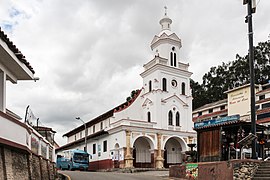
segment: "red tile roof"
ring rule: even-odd
[[[210,117],[215,116],[229,112],[228,111],[228,109],[225,109],[211,113],[203,115],[196,117],[195,117],[191,120],[194,122],[200,120],[205,120],[205,119]]]
[[[256,94],[265,94],[266,92],[270,92],[270,88],[268,88],[257,92]]]
[[[87,127],[91,127],[92,125],[97,124],[97,123],[102,121],[110,117],[112,117],[114,112],[119,112],[129,107],[137,98],[141,92],[141,90],[136,90],[136,91],[132,99],[114,108],[99,116],[87,122],[86,125]],[[69,137],[83,130],[84,130],[84,125],[82,125],[64,134],[63,137],[65,136]]]
[[[25,57],[17,47],[13,43],[1,29],[1,26],[0,29],[0,39],[1,39],[6,43],[9,48],[22,63],[26,65],[29,70],[34,74],[35,74],[35,72],[31,65],[30,64],[25,58]]]
[[[266,117],[268,118],[264,118],[259,120],[258,119],[256,123],[258,124],[259,123],[265,123],[270,122],[270,117]]]
[[[81,143],[84,143],[85,139],[84,137],[82,138],[77,140],[69,143],[57,148],[55,151],[56,151],[56,153],[62,150],[66,150],[72,148],[72,147]],[[108,134],[108,132],[106,132],[103,130],[101,131],[99,131],[93,134],[87,136],[87,139],[89,139],[100,136],[106,134]]]
[[[266,109],[261,109],[256,111],[256,115],[262,114],[270,112],[270,108],[264,108]]]
[[[270,101],[270,98],[265,98],[267,99],[264,99],[256,101],[256,104],[260,104],[261,103]]]

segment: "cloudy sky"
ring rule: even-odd
[[[201,81],[203,74],[208,71],[211,66],[215,66],[235,59],[235,54],[246,55],[248,47],[247,26],[244,22],[247,7],[242,5],[242,0],[228,0],[224,1],[208,0],[201,1],[197,0],[87,0],[26,0],[22,1],[12,0],[0,0],[0,26],[26,57],[36,72],[35,76],[40,78],[38,82],[28,81],[21,81],[16,84],[7,83],[7,108],[23,117],[28,104],[36,116],[40,118],[42,124],[51,127],[57,131],[56,139],[59,144],[63,145],[66,140],[62,138],[63,134],[82,124],[74,118],[80,116],[83,120],[87,121],[111,109],[124,101],[131,91],[142,87],[142,80],[139,74],[143,71],[143,65],[153,58],[150,47],[150,43],[153,37],[160,32],[159,21],[164,14],[164,6],[168,6],[168,16],[173,20],[172,29],[182,40],[181,61],[190,64],[190,70],[193,74],[192,78],[197,81]],[[270,33],[270,0],[257,0],[257,12],[253,16],[254,24],[254,44],[267,40]]]

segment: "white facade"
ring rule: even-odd
[[[0,28],[0,122],[1,126],[0,137],[0,144],[1,144],[25,150],[40,155],[44,158],[54,160],[54,147],[43,137],[40,134],[27,124],[21,121],[18,116],[6,109],[6,82],[9,81],[12,83],[16,83],[20,80],[35,80],[34,71],[23,55],[13,43],[9,39]],[[30,144],[33,139],[36,139],[37,151],[33,152],[34,147]]]
[[[131,100],[92,120],[87,123],[88,133],[87,150],[91,155],[90,169],[96,169],[118,167],[152,167],[161,168],[170,164],[177,164],[182,162],[184,158],[183,153],[189,149],[187,144],[196,142],[196,134],[193,130],[192,113],[192,96],[190,86],[190,77],[192,73],[188,71],[188,64],[181,63],[179,58],[181,43],[180,38],[170,30],[172,20],[165,15],[160,21],[162,27],[160,33],[154,37],[151,43],[151,48],[153,52],[153,59],[144,65],[144,72],[140,73],[143,80],[143,86],[141,90],[137,90]],[[65,134],[68,138],[68,143],[57,150],[59,152],[68,149],[84,149],[84,128],[81,126]],[[108,141],[105,144],[107,150],[104,153],[104,141]],[[99,128],[102,121],[104,129]],[[114,162],[113,166],[109,165],[111,160]],[[79,137],[82,131],[83,137]],[[103,166],[101,167],[92,167],[94,166]],[[95,126],[95,131],[92,130]],[[115,163],[116,160],[119,164]]]

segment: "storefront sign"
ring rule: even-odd
[[[234,115],[232,116],[228,116],[220,118],[209,120],[201,122],[198,122],[194,123],[194,128],[199,128],[207,126],[216,125],[221,124],[227,122],[235,121],[240,119],[240,116],[238,115]]]
[[[197,179],[198,175],[198,164],[187,164],[186,167],[186,177],[189,179]]]

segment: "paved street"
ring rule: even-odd
[[[167,171],[151,171],[132,173],[110,172],[93,172],[73,171],[58,171],[61,173],[68,175],[71,179],[72,180],[89,180],[87,179],[96,180],[141,180],[154,180],[152,179],[159,180],[170,180],[170,178],[168,176],[169,172]]]

